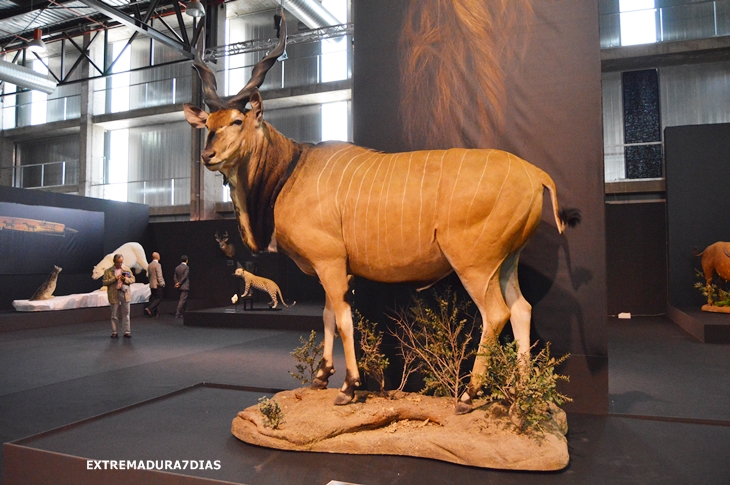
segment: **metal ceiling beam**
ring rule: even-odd
[[[177,41],[169,37],[154,29],[145,23],[133,18],[98,0],[78,0],[86,5],[97,10],[107,16],[139,32],[149,36],[155,40],[176,50],[189,59],[193,59],[195,56],[191,46]]]

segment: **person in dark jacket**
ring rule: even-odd
[[[184,254],[181,258],[181,264],[175,268],[174,279],[174,287],[180,290],[180,295],[175,317],[178,318],[182,318],[183,314],[187,307],[187,301],[189,290],[189,276],[188,257]]]

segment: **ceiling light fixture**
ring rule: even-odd
[[[187,15],[196,18],[200,18],[206,15],[205,8],[199,0],[191,0],[186,6],[186,11],[185,11]]]
[[[41,40],[42,35],[42,31],[39,27],[34,30],[34,36],[33,40],[29,42],[27,47],[29,51],[36,53],[41,53],[46,51],[46,46],[42,39]]]

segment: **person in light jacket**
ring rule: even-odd
[[[152,252],[152,262],[150,262],[148,267],[149,281],[149,286],[151,290],[151,296],[149,305],[144,311],[151,317],[159,316],[158,313],[157,308],[163,298],[163,294],[165,283],[160,262],[160,254],[157,252]]]
[[[107,287],[107,294],[111,309],[112,338],[118,338],[117,325],[121,320],[125,338],[131,338],[131,324],[130,320],[131,296],[131,290],[130,285],[134,283],[135,279],[130,269],[123,265],[124,257],[120,254],[115,254],[113,258],[114,265],[104,271],[102,283]]]

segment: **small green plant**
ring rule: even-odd
[[[307,341],[300,335],[300,341],[301,345],[294,350],[291,354],[297,362],[296,367],[296,372],[289,371],[291,376],[305,384],[312,382],[319,367],[322,361],[324,346],[324,342],[316,343],[316,332],[312,330]]]
[[[448,288],[442,293],[433,292],[436,304],[434,309],[421,299],[415,299],[413,304],[406,312],[400,312],[394,319],[397,328],[393,334],[397,339],[406,367],[401,385],[405,385],[408,375],[418,370],[422,373],[425,384],[424,393],[431,393],[437,396],[452,396],[456,402],[465,388],[469,373],[464,367],[464,363],[476,353],[470,347],[471,335],[476,319],[468,314],[468,302],[458,302],[456,293]]]
[[[273,429],[278,429],[283,422],[283,412],[278,403],[275,401],[264,396],[258,399],[258,408],[264,418],[264,426]]]
[[[360,334],[360,347],[363,354],[358,361],[358,366],[362,371],[364,375],[368,376],[377,382],[379,392],[384,395],[385,381],[385,370],[388,366],[389,362],[385,355],[380,352],[383,338],[383,333],[376,330],[376,323],[368,321],[358,312],[356,312],[357,328]]]
[[[569,377],[555,373],[555,367],[567,359],[567,354],[559,358],[551,357],[549,342],[534,358],[530,353],[520,357],[515,341],[502,345],[497,340],[483,347],[479,355],[486,357],[487,367],[484,375],[480,376],[483,390],[492,401],[500,401],[508,407],[510,419],[520,432],[541,431],[545,422],[550,418],[550,408],[573,400],[557,391],[556,384],[558,380],[568,381]],[[530,350],[534,349],[535,343]]]
[[[694,287],[700,291],[702,295],[706,298],[709,305],[724,307],[730,306],[730,292],[723,289],[712,283],[709,288],[707,287],[704,274],[696,270],[695,274],[701,281],[695,282]]]

